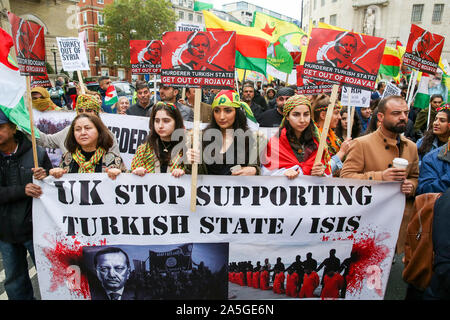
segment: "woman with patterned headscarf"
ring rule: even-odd
[[[286,175],[289,179],[293,179],[301,175],[311,175],[316,176],[331,175],[331,169],[329,165],[330,156],[327,149],[325,147],[321,162],[314,164],[319,144],[319,131],[311,118],[312,113],[310,100],[306,96],[300,95],[294,95],[287,100],[283,108],[283,113],[284,117],[278,134],[272,137],[267,146],[262,170],[262,174],[267,175]]]
[[[334,175],[338,175],[339,171],[343,166],[343,162],[349,150],[351,142],[351,137],[343,141],[337,136],[334,130],[336,129],[341,118],[340,112],[342,108],[341,103],[336,102],[331,119],[326,141],[329,154],[331,158],[330,165]],[[330,97],[324,94],[318,97],[313,104],[313,114],[315,123],[319,130],[320,135],[321,134],[324,126],[328,106],[330,103]]]
[[[66,173],[97,173],[106,172],[111,179],[115,179],[121,172],[125,172],[126,168],[119,154],[109,151],[113,144],[113,140],[107,128],[98,116],[88,113],[84,113],[76,116],[71,125],[65,143],[67,152],[63,154],[62,160],[58,168],[51,169],[49,174],[58,179]]]
[[[184,132],[184,125],[182,116],[180,112],[174,104],[163,102],[158,102],[151,111],[149,126],[150,131],[145,142],[139,146],[132,161],[131,168],[132,173],[143,177],[147,173],[165,173],[169,172],[175,177],[180,177],[186,172],[182,162],[183,158],[183,148],[174,151],[175,146],[183,140]],[[171,138],[175,130],[180,130],[181,135],[178,141]]]
[[[61,110],[61,108],[54,104],[50,97],[50,93],[45,88],[41,87],[35,87],[31,90],[32,104],[33,108],[39,111],[46,111]]]
[[[66,137],[68,136],[70,126],[66,126],[65,128],[53,134],[46,134],[40,131],[39,132],[39,136],[36,140],[39,145],[46,148],[56,149],[60,149],[63,154],[67,151],[65,144]],[[81,94],[77,97],[76,104],[76,111],[77,115],[87,113],[92,114],[98,116],[101,107],[101,103],[99,101],[96,96],[88,94]],[[110,150],[117,154],[120,154],[116,136],[108,130],[113,140],[113,144]]]
[[[249,128],[247,124],[247,118],[254,119],[253,113],[248,105],[241,101],[237,92],[230,90],[222,90],[216,96],[212,104],[212,115],[210,123],[203,133],[202,163],[199,167],[199,174],[220,175],[231,175],[248,176],[260,174],[260,168],[258,152],[258,144],[253,132]],[[190,148],[186,154],[190,162],[199,161],[199,153]]]

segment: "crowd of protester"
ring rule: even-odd
[[[431,94],[429,110],[418,110],[412,101],[410,110],[404,97],[405,82],[397,85],[402,89],[402,95],[380,99],[385,87],[381,81],[374,93],[369,107],[357,108],[351,122],[351,135],[346,135],[351,115],[338,99],[333,111],[325,149],[319,162],[315,160],[330,100],[328,93],[310,96],[296,94],[297,87],[277,82],[268,83],[245,81],[237,84],[239,92],[231,90],[202,90],[201,119],[208,122],[206,129],[218,131],[220,144],[210,156],[199,165],[199,174],[244,176],[261,175],[281,175],[293,180],[304,175],[390,181],[397,181],[401,192],[406,196],[407,202],[397,247],[399,253],[403,251],[404,234],[415,195],[444,192],[450,187],[450,117],[450,109],[446,94]],[[41,188],[32,182],[32,173],[36,179],[42,179],[49,175],[59,179],[63,174],[105,172],[112,179],[127,171],[140,176],[150,173],[168,173],[176,177],[190,173],[192,163],[199,162],[200,155],[209,145],[204,140],[196,151],[191,146],[172,152],[177,144],[185,140],[183,136],[172,137],[175,130],[182,130],[187,137],[193,136],[189,130],[184,130],[186,121],[193,121],[194,89],[160,85],[157,100],[153,97],[146,81],[135,82],[136,94],[132,101],[122,98],[113,106],[105,104],[105,94],[112,81],[107,77],[100,77],[98,93],[77,87],[75,94],[64,91],[62,79],[56,83],[57,92],[38,87],[31,90],[33,108],[44,112],[74,110],[77,115],[70,125],[55,134],[39,134],[38,144],[39,168],[30,170],[33,166],[30,140],[0,111],[0,158],[2,199],[0,203],[2,212],[20,212],[23,219],[10,218],[13,215],[2,215],[0,222],[0,245],[6,272],[6,290],[10,299],[22,299],[32,297],[32,292],[17,293],[19,288],[31,288],[28,277],[19,274],[23,269],[11,270],[11,263],[26,264],[26,259],[7,261],[9,253],[16,250],[13,245],[32,242],[31,219],[31,199],[42,194]],[[126,167],[118,151],[117,138],[105,125],[99,116],[102,112],[149,117],[149,133],[145,141],[137,150],[130,169]],[[51,168],[43,147],[62,149],[63,155],[59,167]],[[248,119],[255,119],[261,127],[279,128],[275,134],[267,137],[250,128]],[[252,130],[253,135],[246,135],[244,144],[240,145],[234,133],[240,131]],[[393,158],[405,158],[408,162],[406,169],[393,166]],[[27,247],[34,259],[32,247]],[[323,278],[335,276],[326,274]]]

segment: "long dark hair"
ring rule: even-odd
[[[433,145],[434,140],[437,136],[433,133],[433,126],[431,126],[431,128],[426,131],[423,137],[422,143],[420,147],[418,149],[418,153],[421,157],[428,153],[431,149]],[[443,112],[445,113],[447,117],[447,121],[450,122],[450,110],[446,109],[440,111],[437,113]]]
[[[361,122],[356,112],[354,112],[354,115],[352,123],[351,137],[354,138],[358,137],[360,134],[362,129],[361,126]],[[343,140],[344,133],[344,129],[342,125],[342,118],[338,123],[337,128],[336,126],[335,132],[338,137]],[[346,106],[342,107],[342,108],[340,112],[341,116],[345,113],[347,113],[347,118],[349,119],[351,115],[349,114],[348,109]],[[347,122],[348,125],[348,119]]]
[[[377,125],[378,119],[377,115],[379,111],[377,106],[373,111],[372,115],[365,132],[364,131],[363,135],[366,135],[376,131],[378,129]]]
[[[242,129],[243,131],[247,131],[249,128],[247,124],[247,119],[245,111],[241,108],[235,108],[236,112],[235,120],[234,120],[232,128],[234,130]],[[212,109],[212,111],[211,120],[206,129],[219,129],[220,131],[220,127],[217,123],[214,117],[214,109]]]
[[[155,129],[154,123],[155,119],[156,113],[161,110],[165,111],[169,117],[175,120],[175,126],[174,130],[180,129],[184,129],[184,124],[183,119],[180,112],[174,105],[163,102],[158,102],[152,109],[149,122],[149,127],[150,131],[146,139],[146,143],[151,147],[152,147],[158,159],[162,162],[166,162],[170,159],[165,159],[161,153],[160,148],[161,140]],[[181,136],[178,142],[183,141],[183,136]]]
[[[302,133],[299,140],[296,136],[295,131],[292,127],[287,119],[287,118],[292,110],[289,113],[286,117],[282,127],[281,126],[278,132],[278,136],[280,136],[283,129],[284,127],[286,130],[286,134],[289,140],[293,139],[294,140],[298,140],[299,143],[312,150],[315,150],[317,147],[313,137],[314,137],[313,133],[314,127],[313,115],[310,107],[310,122],[309,124]]]
[[[75,153],[78,147],[80,147],[78,143],[75,138],[74,131],[75,125],[78,120],[82,118],[86,118],[92,122],[96,128],[98,132],[97,148],[101,147],[107,151],[113,146],[113,138],[108,129],[97,115],[88,113],[83,113],[76,116],[73,121],[69,129],[69,132],[66,138],[65,142],[65,146],[70,153]]]

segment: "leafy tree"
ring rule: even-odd
[[[175,24],[177,17],[170,1],[166,0],[116,0],[112,4],[105,6],[103,13],[104,21],[104,25],[96,27],[96,31],[101,32],[103,37],[106,37],[106,41],[99,41],[99,47],[107,49],[107,57],[109,65],[113,65],[113,61],[117,61],[119,65],[130,67],[130,56],[129,41],[133,39],[136,40],[146,40],[161,39],[164,32],[175,30]]]

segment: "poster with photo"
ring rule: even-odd
[[[161,71],[161,61],[162,45],[160,40],[130,40],[130,56],[131,70],[133,75],[146,74],[159,74]]]
[[[21,75],[27,76],[28,75],[46,75],[45,58],[45,50],[44,27],[30,21],[25,20],[9,12],[8,15],[9,21],[11,25],[11,30],[18,64],[20,69]]]
[[[163,45],[162,51],[161,70],[161,82],[168,85],[224,89],[233,89],[235,78],[235,40],[236,36],[235,32],[222,31],[208,32],[195,31],[191,32],[164,32],[162,41]]]
[[[403,62],[405,65],[422,72],[429,73],[435,73],[438,67],[445,40],[443,36],[435,34],[423,29],[416,25],[412,24],[405,52],[403,56]]]
[[[309,42],[303,69],[303,77],[310,79],[321,81],[326,81],[335,84],[343,84],[368,90],[372,90],[375,88],[378,71],[384,51],[386,40],[381,38],[354,33],[347,31],[342,31],[329,29],[313,28],[311,34],[311,38]]]

